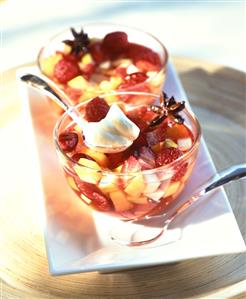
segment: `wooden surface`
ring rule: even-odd
[[[0,101],[1,115],[0,119],[1,157],[1,196],[8,200],[0,200],[0,299],[17,298],[43,299],[48,298],[164,298],[246,298],[246,254],[237,254],[191,260],[186,261],[175,264],[108,274],[88,273],[56,277],[49,276],[42,227],[39,222],[28,218],[25,206],[27,183],[23,177],[21,170],[24,166],[22,160],[18,155],[18,148],[25,146],[23,142],[24,134],[21,129],[20,112],[21,106],[15,83],[15,68],[4,73],[2,79],[3,84]],[[185,58],[173,58],[174,63],[192,105],[201,123],[205,139],[217,168],[221,169],[233,164],[245,161],[245,114],[246,110],[245,79],[245,74],[235,70]],[[244,182],[238,182],[225,188],[241,231],[245,240],[246,225],[245,221],[246,209],[246,190]],[[20,128],[13,137],[16,143],[10,149],[5,142],[13,132],[15,126]],[[38,208],[33,205],[30,209]]]

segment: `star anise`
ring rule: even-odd
[[[185,102],[176,102],[175,98],[173,96],[170,98],[163,92],[161,97],[160,100],[160,105],[151,105],[150,108],[153,112],[157,113],[159,115],[150,123],[150,127],[153,127],[159,124],[166,118],[169,116],[172,116],[175,122],[179,123],[183,123],[184,119],[179,115],[179,112],[183,110],[185,106]]]
[[[72,28],[70,29],[74,38],[73,40],[65,40],[62,42],[70,46],[72,49],[71,53],[76,54],[74,55],[79,55],[80,53],[84,53],[88,52],[88,48],[90,41],[88,34],[84,33],[83,29],[82,28],[80,32],[76,32],[74,28]]]

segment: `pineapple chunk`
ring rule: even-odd
[[[148,202],[148,200],[146,196],[142,196],[138,197],[127,196],[127,200],[130,202],[137,204],[147,204]]]
[[[99,183],[98,187],[100,188],[103,193],[110,193],[118,190],[117,179],[118,178],[114,175],[106,174],[108,175],[103,176],[100,182]]]
[[[94,62],[93,58],[92,58],[91,54],[88,53],[84,55],[81,59],[81,63],[84,64],[93,64]]]
[[[77,190],[75,191],[79,191],[79,190],[73,178],[74,177],[68,176],[67,175],[67,179],[68,183],[72,189]]]
[[[128,185],[125,189],[124,191],[129,195],[133,197],[139,197],[142,192],[144,191],[145,187],[145,182],[143,176],[144,175],[138,175],[131,179]]]
[[[165,197],[167,197],[175,194],[178,190],[180,186],[180,182],[174,182],[170,183],[167,187],[167,189],[165,193]]]
[[[67,83],[69,87],[82,90],[87,89],[89,87],[89,83],[84,77],[80,75],[81,76],[78,76],[74,78]]]
[[[129,210],[132,208],[133,208],[133,204],[127,200],[126,196],[124,192],[120,190],[112,192],[109,194],[112,201],[114,205],[115,209],[117,212],[121,212]]]
[[[41,60],[41,67],[42,71],[46,76],[51,77],[53,76],[54,72],[55,65],[62,59],[62,55],[60,54],[56,54],[51,56],[50,56]]]
[[[95,160],[99,165],[106,168],[108,166],[109,162],[108,158],[105,154],[101,152],[93,151],[92,149],[85,147],[82,149],[82,153],[83,153],[89,156]]]
[[[85,158],[82,158],[77,162],[82,165],[76,165],[74,166],[74,170],[81,180],[90,183],[95,184],[99,181],[100,181],[102,175],[100,172],[101,168],[100,167],[96,162],[89,160]]]

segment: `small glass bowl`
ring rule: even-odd
[[[67,84],[62,84],[56,81],[56,82],[67,94],[70,98],[73,105],[74,105],[87,100],[97,95],[111,92],[115,90],[126,91],[136,91],[160,94],[165,80],[165,76],[168,58],[168,53],[164,45],[154,36],[146,32],[129,27],[114,24],[96,23],[94,24],[87,24],[73,28],[78,32],[83,28],[84,32],[88,34],[89,38],[98,39],[102,39],[109,33],[117,31],[121,31],[127,33],[128,39],[129,42],[141,45],[149,48],[158,54],[161,62],[161,68],[158,72],[156,71],[150,72],[147,79],[139,83],[134,84],[127,87],[120,87],[114,84],[114,80],[106,82],[108,84],[102,84],[99,77],[97,84],[86,85],[80,89],[68,87]],[[58,51],[62,52],[66,51],[66,45],[61,41],[73,39],[72,34],[70,30],[66,30],[52,37],[49,42],[43,47],[41,49],[38,55],[37,62],[40,71],[53,80],[52,75],[48,75],[49,71],[45,71],[43,66],[45,60],[53,55]]]

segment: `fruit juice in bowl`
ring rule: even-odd
[[[54,133],[55,142],[58,156],[68,182],[70,186],[86,206],[108,215],[127,221],[164,213],[168,209],[170,204],[178,200],[178,196],[182,191],[190,176],[196,160],[201,135],[199,123],[193,114],[188,109],[184,107],[184,103],[177,103],[173,97],[169,98],[164,94],[160,96],[152,94],[135,92],[120,92],[113,95],[118,97],[114,105],[106,101],[112,95],[103,95],[77,105],[76,107],[80,112],[82,117],[90,123],[101,123],[106,132],[100,132],[100,138],[108,138],[108,134],[114,134],[108,139],[115,143],[119,142],[117,134],[122,138],[128,136],[121,126],[121,118],[118,123],[113,116],[109,117],[111,111],[117,106],[130,124],[137,127],[139,134],[132,139],[130,144],[124,151],[113,153],[105,153],[97,151],[87,146],[83,132],[79,126],[73,122],[66,112],[58,121]],[[131,102],[126,103],[124,100],[126,95],[131,95]],[[134,105],[134,99],[143,104]]]
[[[138,91],[160,94],[164,82],[168,56],[167,50],[163,44],[153,36],[145,32],[125,26],[121,26],[109,24],[89,24],[82,27],[72,28],[61,33],[52,38],[41,50],[38,56],[38,65],[41,72],[61,87],[69,97],[74,105],[94,97],[100,94],[104,94],[115,90],[122,91]]]

